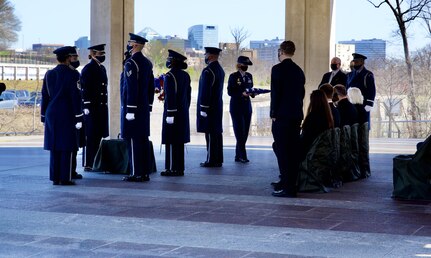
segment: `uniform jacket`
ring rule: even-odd
[[[123,138],[131,138],[148,137],[150,134],[150,115],[154,98],[154,78],[152,68],[152,63],[140,52],[136,52],[125,63],[122,79],[121,94],[121,134]],[[136,118],[133,120],[129,121],[125,118],[127,113],[133,113]]]
[[[214,61],[204,68],[200,77],[197,104],[197,131],[207,133],[222,133],[223,99],[222,101],[223,90],[223,86],[225,74],[223,69],[220,65],[218,61]],[[207,117],[203,117],[199,114],[202,111],[207,113]]]
[[[350,126],[356,123],[358,123],[358,114],[356,109],[354,105],[346,98],[337,102],[337,108],[339,112],[340,116],[340,127],[342,127],[345,125],[350,125]]]
[[[243,78],[242,74],[238,71],[230,74],[228,81],[228,95],[231,96],[230,103],[230,112],[233,113],[247,114],[252,112],[250,97],[243,96],[243,92],[247,89],[253,88],[253,78],[251,74],[246,72]]]
[[[333,86],[340,84],[344,86],[346,86],[347,82],[347,76],[343,71],[339,70],[331,80],[330,82],[329,80],[332,73],[333,72],[329,72],[324,74],[320,83],[319,86],[326,83],[330,83]]]
[[[305,76],[303,70],[289,58],[288,58],[273,66],[271,72],[271,93],[270,116],[271,118],[275,118],[280,122],[286,122],[290,120],[303,120],[303,101],[305,94]]]
[[[372,72],[363,67],[363,69],[358,73],[355,71],[350,72],[348,75],[347,85],[347,89],[351,87],[356,87],[360,89],[364,99],[363,105],[366,105],[373,106],[376,93],[375,83],[374,76]]]
[[[85,121],[86,133],[102,137],[107,137],[109,134],[108,105],[108,93],[107,95],[108,80],[105,67],[92,59],[83,69],[81,73],[81,85],[83,101],[83,108],[89,110],[90,114],[84,116]]]
[[[64,64],[59,64],[53,69],[47,72],[44,79],[42,89],[41,121],[45,123],[44,146],[44,150],[61,151],[73,151],[78,149],[78,131],[75,127],[77,122],[82,122],[83,117],[81,103],[81,96],[79,86],[79,73],[75,70]]]
[[[189,110],[191,99],[191,83],[189,74],[181,69],[173,68],[165,75],[164,84],[164,90],[165,94],[162,133],[162,143],[167,144],[186,143],[190,142],[190,129]],[[166,116],[174,116],[174,124],[166,124]]]

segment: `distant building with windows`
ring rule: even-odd
[[[160,34],[150,27],[146,27],[139,32],[136,34],[143,37],[149,41],[159,39],[163,37]]]
[[[32,46],[32,50],[40,54],[43,53],[50,53],[50,54],[56,49],[64,46],[64,44],[45,44],[39,43],[37,44],[33,44]]]
[[[214,25],[194,25],[188,29],[188,36],[189,44],[188,46],[197,50],[201,50],[205,47],[218,47],[219,45],[218,34],[218,26]]]
[[[167,36],[164,38],[156,39],[159,41],[166,47],[180,50],[184,50],[186,47],[187,40],[176,36]]]
[[[257,59],[268,62],[274,64],[278,62],[278,53],[277,51],[280,45],[284,40],[277,37],[277,38],[270,40],[254,40],[250,41],[250,49],[256,50],[257,54]]]
[[[340,41],[337,43],[341,44],[345,44],[354,45],[355,47],[355,52],[367,56],[368,60],[373,61],[384,60],[386,57],[386,41],[381,39],[377,39],[373,38],[373,39],[356,40],[344,41]]]
[[[346,71],[350,71],[350,63],[353,58],[352,54],[355,53],[355,45],[351,44],[336,44],[335,47],[335,56],[341,59],[341,70]]]
[[[84,36],[82,37],[81,37],[77,40],[75,42],[75,46],[80,50],[84,50],[84,49],[86,50],[89,46],[90,48],[90,39],[89,41],[88,36]]]

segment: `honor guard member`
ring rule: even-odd
[[[161,176],[183,176],[185,167],[184,162],[184,144],[190,142],[190,133],[189,110],[191,99],[191,82],[189,74],[183,70],[187,69],[187,64],[185,63],[186,57],[174,51],[169,49],[169,55],[165,66],[171,70],[165,74],[163,88],[164,86],[164,107],[162,131],[162,144],[165,144],[165,171],[161,172]]]
[[[101,139],[107,137],[109,134],[108,109],[108,94],[107,96],[108,79],[105,67],[101,64],[105,61],[105,43],[87,48],[90,50],[89,56],[90,62],[82,69],[81,76],[81,83],[83,102],[84,121],[85,127],[86,145],[84,155],[84,171],[91,171],[93,166],[94,159],[100,144]]]
[[[324,84],[327,83],[331,84],[333,86],[340,84],[346,86],[347,80],[347,75],[340,69],[341,67],[341,59],[337,57],[333,57],[331,60],[330,64],[331,72],[326,73],[324,74],[320,83],[319,86]]]
[[[203,167],[221,167],[223,162],[223,147],[222,130],[223,102],[222,98],[223,92],[223,86],[225,74],[223,69],[219,63],[218,60],[221,49],[213,47],[205,47],[205,62],[207,65],[202,72],[199,81],[199,87],[197,103],[197,131],[205,134],[207,153],[206,161],[199,164]]]
[[[145,38],[129,32],[130,39],[128,43],[131,47],[131,57],[126,60],[124,67],[123,82],[121,92],[121,134],[128,144],[129,160],[130,176],[123,177],[123,181],[140,182],[149,181],[150,165],[150,147],[148,138],[150,134],[150,115],[154,98],[154,80],[152,64],[142,53],[145,43],[148,42]]]
[[[41,120],[45,124],[44,141],[44,149],[50,151],[50,179],[54,185],[71,185],[76,184],[72,180],[72,172],[73,152],[78,149],[77,129],[81,129],[83,116],[81,105],[81,99],[80,92],[78,88],[79,80],[79,74],[70,67],[73,56],[77,56],[75,47],[66,46],[56,49],[54,52],[59,63],[56,67],[46,73],[44,79],[42,89]]]
[[[274,140],[274,151],[276,155],[280,172],[280,181],[271,183],[274,188],[273,196],[282,197],[296,197],[297,191],[296,183],[299,171],[300,157],[298,149],[300,138],[300,128],[303,117],[303,101],[305,94],[305,76],[303,70],[291,59],[295,52],[295,44],[291,41],[285,41],[280,44],[278,51],[278,56],[280,63],[273,66],[271,72],[271,92],[270,115],[272,122],[272,132]]]
[[[82,179],[82,175],[76,172],[77,164],[77,157],[78,149],[72,152],[72,179]],[[76,69],[80,66],[80,62],[78,59],[78,55],[76,51],[76,47],[74,47],[74,53],[72,56],[71,61],[69,67],[73,70],[74,70],[78,77],[80,77],[79,71]],[[85,145],[85,139],[84,124],[83,127],[78,129],[77,130],[78,143],[78,147],[84,147]],[[78,83],[78,87],[76,89],[79,93],[81,97],[81,92],[80,83]],[[76,104],[82,106],[82,100],[81,100]]]
[[[368,131],[370,127],[370,112],[373,106],[376,93],[375,81],[373,73],[365,68],[364,64],[367,57],[363,55],[357,53],[353,53],[353,71],[349,73],[347,81],[347,89],[355,87],[360,89],[363,97],[363,102],[362,107],[363,108],[359,107],[358,114],[364,113],[360,111],[365,111],[364,115],[359,115],[359,121],[360,125],[368,122]],[[359,136],[364,144],[360,144],[360,148],[359,152],[360,160],[361,177],[365,178],[370,176],[369,151],[369,137],[368,133],[363,133],[361,137],[361,133]]]
[[[230,74],[228,82],[228,95],[231,96],[230,103],[230,111],[236,142],[235,162],[245,163],[249,162],[246,151],[246,142],[248,137],[252,112],[250,97],[254,97],[254,94],[248,93],[253,86],[253,78],[251,74],[247,72],[248,68],[252,63],[248,57],[244,56],[239,56],[237,60],[237,72]]]

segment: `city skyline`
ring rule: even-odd
[[[284,0],[263,1],[251,0],[246,3],[223,0],[219,0],[217,5],[211,4],[207,1],[193,0],[188,0],[186,5],[184,1],[166,0],[159,0],[156,7],[151,0],[135,0],[135,33],[149,26],[163,35],[177,36],[187,39],[187,28],[199,24],[216,24],[219,28],[219,42],[233,42],[230,28],[243,27],[250,32],[251,36],[245,41],[247,46],[250,40],[260,40],[280,38],[284,38],[284,20],[285,4]],[[73,45],[74,41],[83,36],[90,36],[90,0],[75,0],[73,9],[76,13],[70,13],[70,19],[64,17],[64,12],[50,12],[50,15],[38,15],[44,12],[50,7],[63,6],[67,0],[43,0],[37,1],[9,0],[15,7],[15,12],[22,23],[22,30],[18,34],[20,40],[11,47],[30,49],[32,44],[41,43],[62,43],[68,45]],[[400,37],[394,37],[397,25],[389,9],[385,8],[376,9],[365,0],[344,0],[335,2],[335,44],[339,41],[371,39],[376,38],[387,41],[387,55],[402,55],[402,45]],[[423,47],[431,41],[424,28],[419,24],[409,27],[410,43],[412,51]],[[367,19],[352,18],[352,13],[366,13]]]

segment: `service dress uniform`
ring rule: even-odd
[[[216,60],[209,63],[202,71],[199,81],[199,87],[197,103],[197,132],[205,133],[206,144],[207,148],[207,160],[199,165],[205,167],[221,167],[223,162],[223,141],[222,134],[223,130],[222,126],[223,108],[223,102],[222,98],[223,94],[223,86],[225,74],[223,69],[218,61]],[[205,47],[206,53],[218,55],[220,53],[221,49],[210,47]],[[208,116],[202,116],[202,112]]]
[[[160,174],[164,176],[183,176],[185,168],[184,161],[184,144],[190,142],[190,127],[189,110],[191,99],[191,82],[189,74],[183,70],[188,66],[185,62],[186,57],[172,50],[169,50],[169,58],[175,59],[172,65],[168,64],[169,68],[172,66],[171,70],[165,74],[164,81],[164,106],[162,132],[162,144],[165,144],[165,171]],[[169,119],[173,122],[168,123]],[[183,65],[181,69],[179,65]]]
[[[368,124],[364,130],[359,130],[358,134],[359,142],[359,164],[361,172],[361,178],[365,178],[371,176],[369,157],[369,139],[370,117],[370,111],[372,106],[373,108],[376,92],[376,88],[375,84],[374,75],[371,71],[368,70],[362,65],[359,69],[355,68],[356,69],[349,73],[347,81],[347,89],[354,87],[359,88],[361,92],[364,99],[362,105],[357,105],[358,117],[360,127],[364,127],[366,122]],[[361,59],[365,60],[367,57],[357,53],[353,53],[353,60]],[[368,110],[365,108],[369,108]]]
[[[228,83],[228,95],[231,96],[230,103],[230,113],[233,125],[233,128],[236,140],[235,161],[245,163],[249,161],[247,157],[246,148],[246,142],[248,137],[252,113],[252,108],[249,94],[243,94],[249,92],[253,87],[253,79],[252,74],[239,69],[239,71],[233,73],[229,76]],[[243,67],[247,67],[252,64],[248,57],[240,56],[237,63]]]
[[[83,101],[83,109],[89,111],[89,113],[84,115],[86,145],[84,159],[83,163],[84,163],[85,170],[89,171],[93,166],[94,159],[102,138],[109,136],[108,104],[108,79],[106,70],[102,63],[94,58],[92,58],[90,62],[84,67],[81,73],[81,85]],[[105,44],[93,46],[88,48],[90,50],[104,51]]]
[[[123,179],[127,181],[136,181],[140,182],[149,180],[150,166],[150,147],[148,138],[150,135],[150,115],[154,98],[154,80],[152,64],[140,51],[135,53],[125,62],[121,90],[121,136],[128,142],[129,161],[129,165],[131,176]],[[144,45],[147,40],[137,35],[130,33],[130,41]],[[133,115],[134,119],[127,120],[127,114]]]
[[[50,179],[55,184],[62,184],[64,185],[73,184],[72,177],[72,172],[73,152],[78,149],[78,141],[76,124],[82,122],[82,113],[80,92],[78,87],[79,81],[79,74],[66,64],[59,64],[53,69],[49,71],[45,74],[42,90],[41,121],[45,124],[44,141],[44,149],[50,151]],[[75,47],[62,47],[53,52],[58,55],[65,55],[76,54]]]

